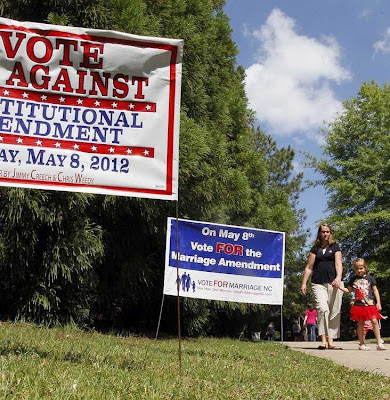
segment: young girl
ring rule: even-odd
[[[377,350],[386,350],[380,335],[378,320],[382,319],[380,312],[382,308],[379,294],[374,277],[367,274],[367,266],[366,261],[362,258],[358,258],[354,260],[353,265],[356,274],[349,280],[347,288],[339,288],[345,292],[350,293],[353,291],[355,295],[354,302],[350,311],[351,319],[358,322],[357,333],[359,341],[359,350],[371,350],[365,343],[364,326],[365,320],[370,320],[371,322],[377,343]],[[374,301],[374,297],[376,301],[376,307]]]

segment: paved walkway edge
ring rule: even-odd
[[[335,342],[337,345],[342,347],[342,350],[318,350],[317,348],[320,342],[283,342],[283,344],[294,350],[300,351],[311,355],[331,360],[341,365],[351,368],[371,372],[390,377],[390,343],[385,344],[387,349],[383,351],[376,350],[376,343],[369,343],[370,351],[362,351],[358,349],[358,341],[346,342]]]

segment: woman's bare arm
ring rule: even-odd
[[[315,254],[311,253],[309,253],[308,260],[304,271],[301,288],[301,293],[304,295],[308,294],[307,293],[307,282],[312,273],[314,265],[315,258]]]

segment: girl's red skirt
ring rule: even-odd
[[[382,316],[374,305],[367,306],[363,306],[353,305],[351,308],[350,312],[350,316],[351,320],[356,321],[361,321],[372,320],[374,317],[378,320],[382,319]]]

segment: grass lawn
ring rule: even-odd
[[[199,399],[203,400],[224,399],[365,399],[390,399],[390,379],[365,372],[353,371],[324,359],[315,358],[289,349],[279,343],[271,342],[242,342],[237,340],[208,338],[182,340],[182,373],[179,377],[178,358],[178,343],[176,339],[159,339],[155,345],[153,340],[136,337],[121,337],[84,332],[72,327],[51,329],[41,328],[28,324],[2,323],[0,327],[0,399],[148,399]]]

